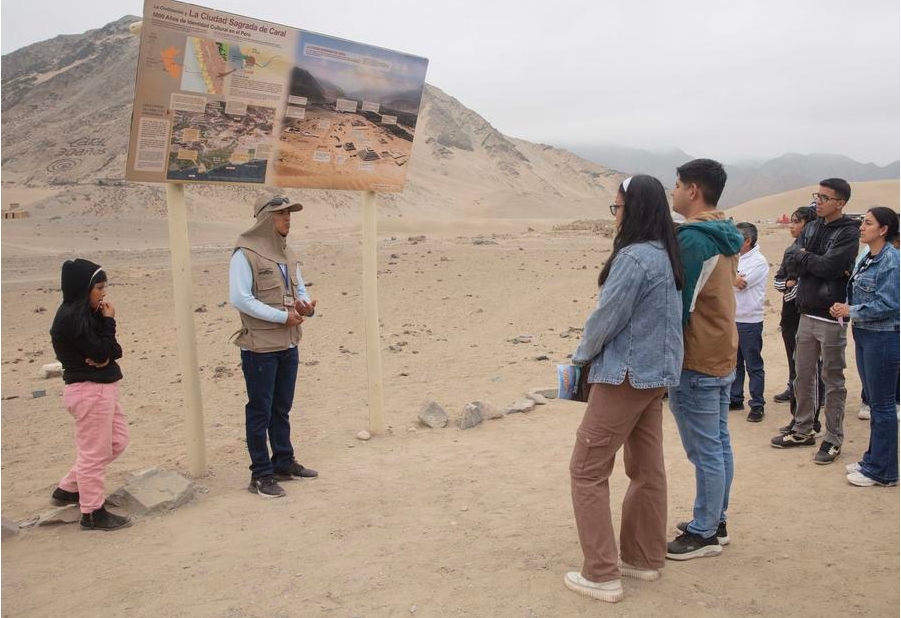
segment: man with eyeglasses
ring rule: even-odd
[[[820,182],[818,192],[814,193],[817,219],[806,225],[799,238],[799,250],[786,257],[792,269],[799,274],[795,300],[801,315],[796,338],[795,357],[796,375],[794,391],[797,404],[793,426],[789,432],[775,437],[771,441],[772,447],[785,448],[816,446],[814,423],[817,407],[817,361],[822,356],[822,380],[825,386],[825,410],[826,432],[813,463],[824,465],[832,463],[840,453],[842,448],[844,410],[847,392],[844,379],[846,336],[847,325],[840,319],[833,318],[828,310],[833,304],[846,302],[846,288],[859,245],[859,225],[841,212],[851,196],[850,186],[844,179],[830,178]]]
[[[285,197],[262,196],[253,203],[253,212],[256,222],[250,229],[239,236],[229,265],[229,296],[231,304],[239,311],[242,327],[234,336],[234,343],[239,346],[248,399],[245,409],[246,440],[251,462],[251,480],[247,490],[265,498],[283,497],[286,493],[277,481],[318,477],[317,472],[296,462],[291,441],[289,415],[293,402],[299,361],[298,348],[301,337],[301,323],[315,312],[316,300],[311,300],[305,286],[298,259],[287,243],[292,213],[302,210],[303,206]]]

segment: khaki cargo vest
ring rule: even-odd
[[[261,302],[277,309],[284,310],[283,297],[289,294],[295,299],[298,284],[297,273],[298,260],[290,248],[285,248],[289,259],[287,266],[290,286],[286,289],[285,279],[278,264],[246,248],[241,248],[250,265],[253,277],[252,290],[253,296]],[[255,352],[271,352],[284,350],[299,343],[302,336],[301,326],[288,327],[284,324],[264,321],[239,311],[243,328],[235,335],[234,343],[240,347]]]

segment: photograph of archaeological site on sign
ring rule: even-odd
[[[274,165],[275,183],[284,186],[399,192],[403,188],[412,147],[427,65],[426,59],[308,32],[301,32],[296,65],[291,74],[287,104],[279,138],[279,151]]]

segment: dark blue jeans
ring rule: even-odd
[[[755,323],[743,323],[736,323],[739,339],[735,377],[731,387],[730,398],[731,402],[742,402],[744,398],[744,380],[746,370],[749,377],[749,403],[751,407],[763,407],[765,402],[764,397],[764,390],[765,376],[763,359],[761,358],[763,322]]]
[[[853,333],[858,370],[863,381],[871,411],[869,447],[860,461],[861,473],[883,484],[894,483],[899,480],[898,441],[898,425],[895,400],[899,366],[899,333],[895,331],[874,331],[853,327]]]
[[[290,437],[289,413],[293,402],[298,366],[298,349],[294,347],[283,351],[260,353],[245,350],[241,351],[242,368],[245,379],[248,401],[245,407],[246,427],[246,440],[251,462],[252,478],[273,474],[274,469],[283,469],[289,467],[294,455]],[[267,437],[272,450],[271,459],[267,445]]]

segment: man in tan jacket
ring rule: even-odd
[[[287,243],[292,212],[300,211],[303,206],[284,197],[267,195],[256,200],[252,206],[256,224],[238,237],[229,268],[230,303],[239,311],[242,325],[233,342],[241,348],[241,357],[248,398],[245,408],[246,439],[251,461],[251,480],[247,490],[266,498],[281,497],[286,493],[277,481],[319,476],[317,472],[301,465],[295,459],[291,441],[289,415],[293,402],[299,361],[298,348],[301,337],[301,323],[315,312],[316,300],[310,299],[303,280],[298,259]]]
[[[681,534],[668,544],[667,559],[682,560],[719,554],[729,539],[726,530],[726,513],[733,474],[733,460],[728,424],[728,410],[738,345],[733,287],[743,236],[716,206],[726,182],[726,174],[719,162],[698,158],[679,167],[673,195],[673,209],[687,219],[677,230],[686,281],[682,289],[683,304],[684,359],[679,385],[669,389],[669,400],[686,454],[696,469],[696,494],[692,520],[678,524]]]

